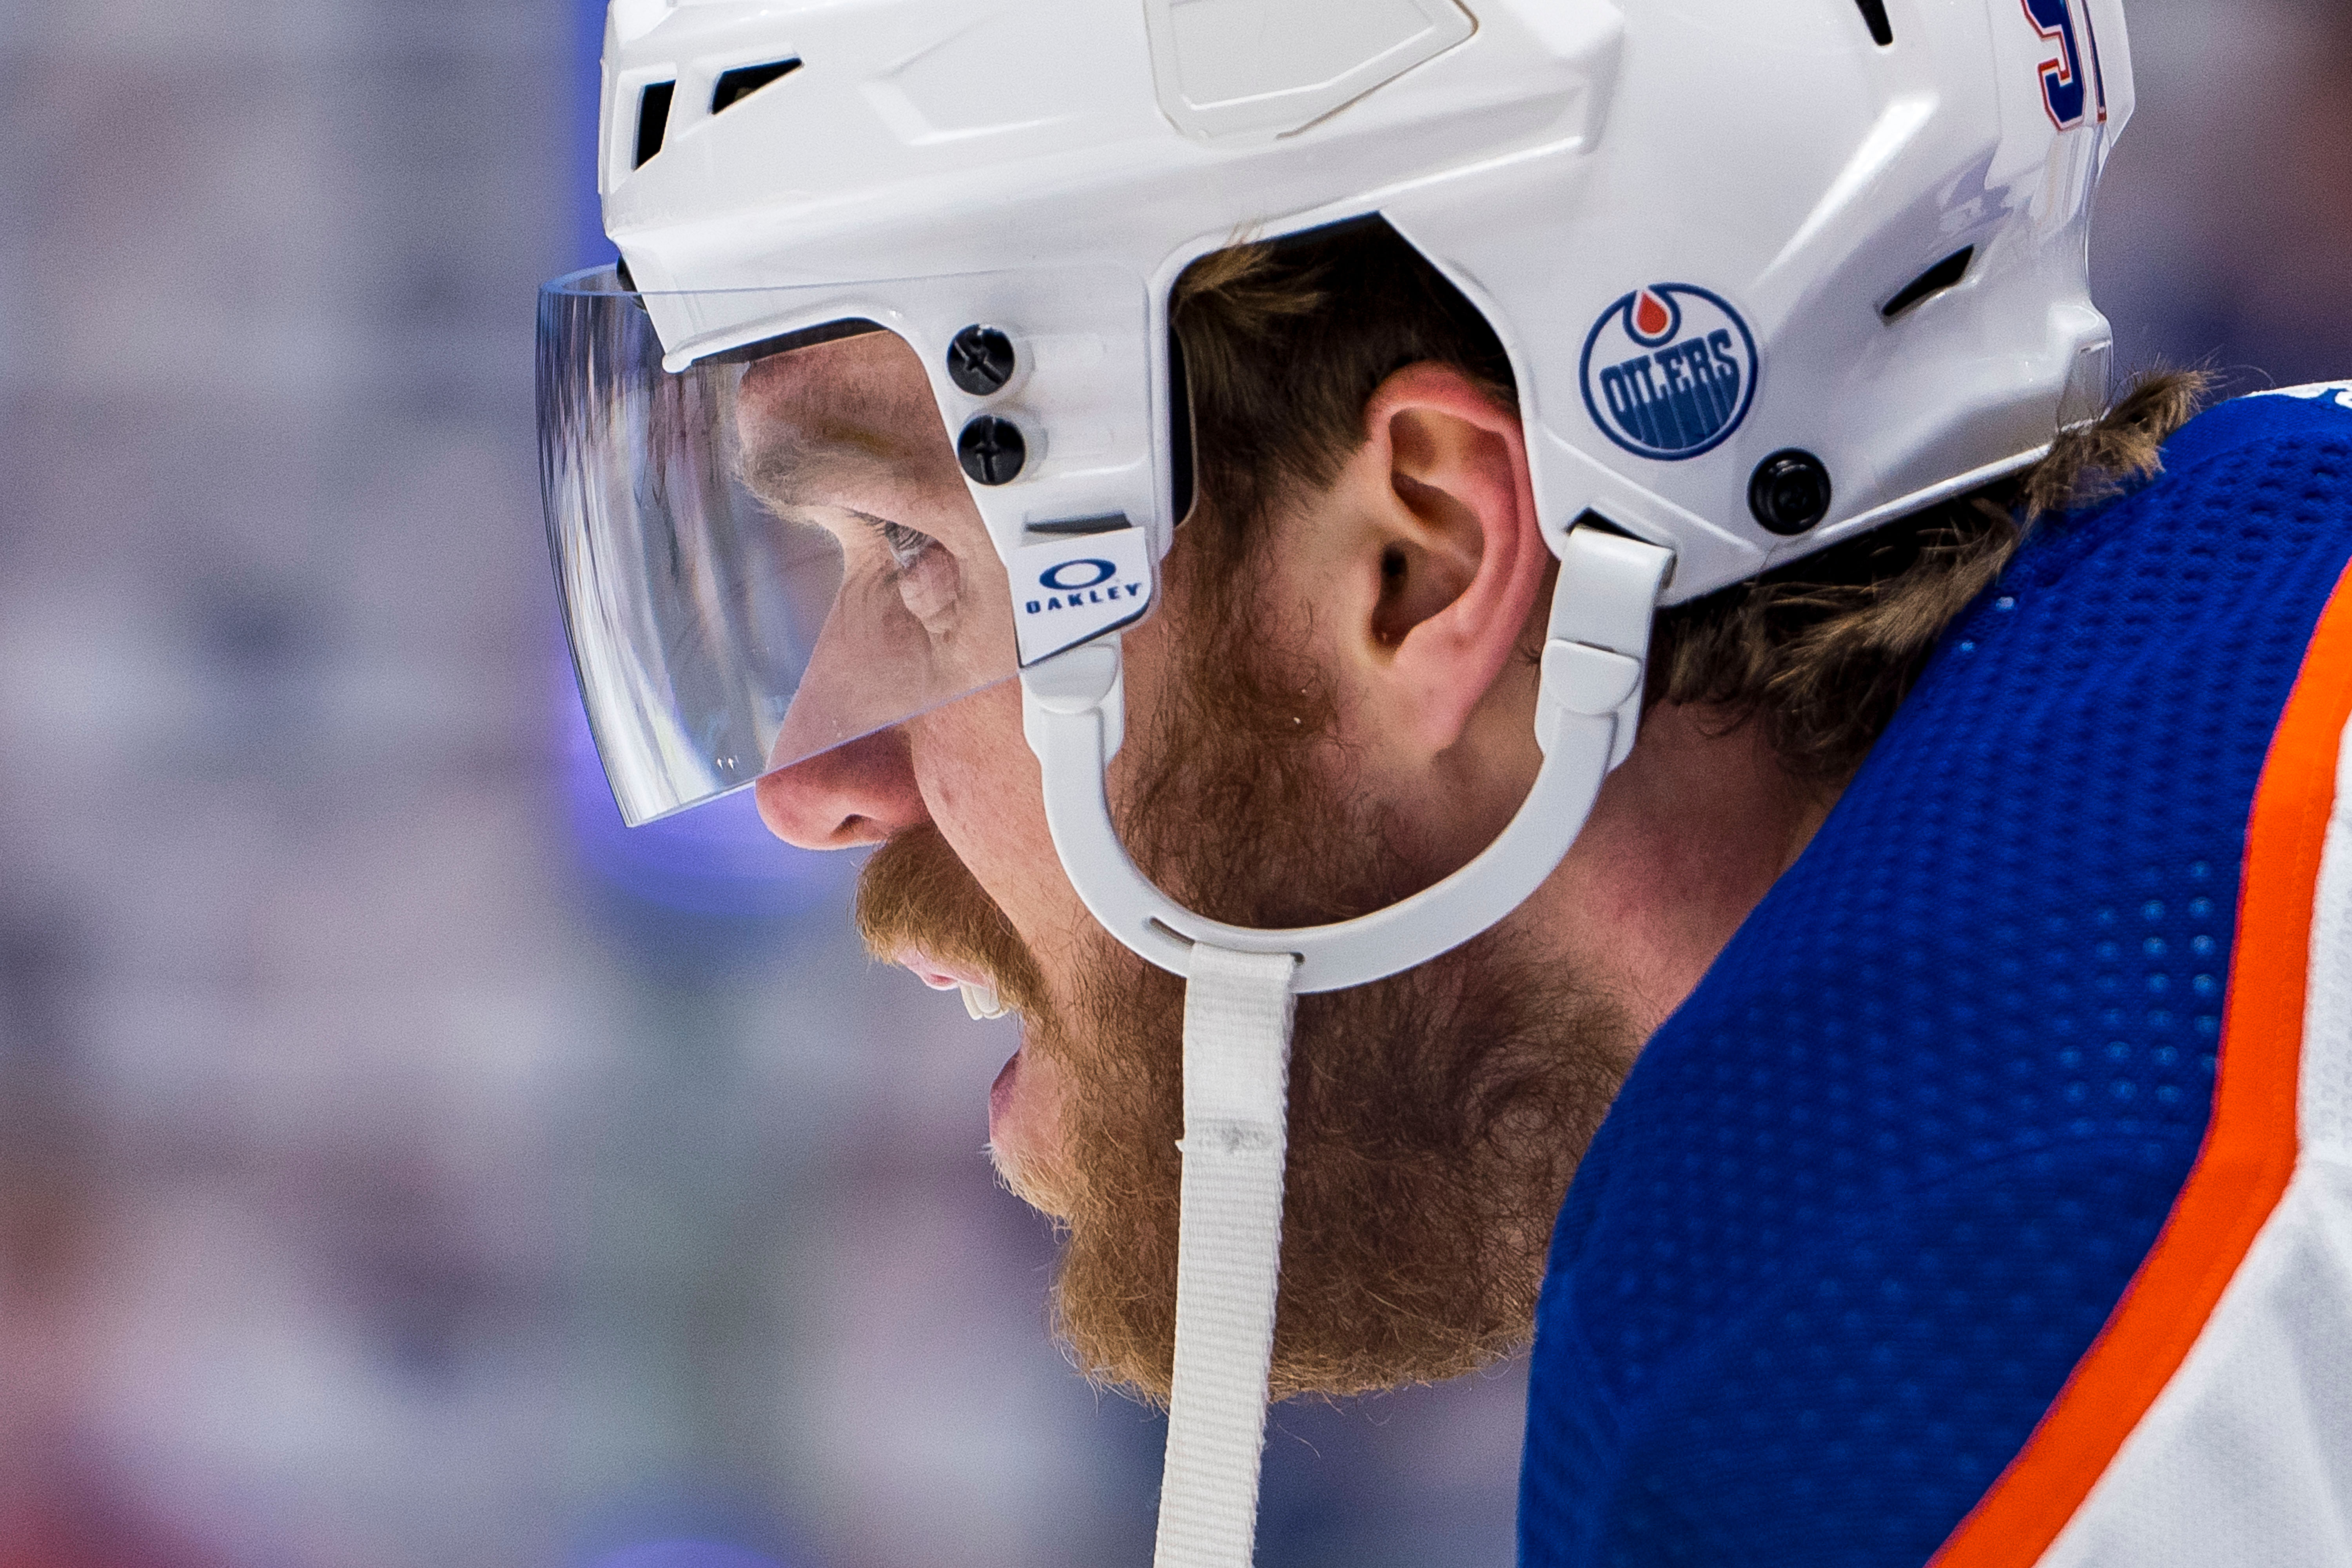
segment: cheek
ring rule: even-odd
[[[1023,734],[1021,689],[1017,680],[1009,680],[907,723],[911,765],[929,816],[951,848],[1009,921],[1038,962],[1056,994],[1069,995],[1068,983],[1085,963],[1098,962],[1103,931],[1086,910],[1063,870],[1045,818],[1040,768]],[[1167,649],[1169,615],[1163,610],[1124,635],[1129,742],[1113,764],[1110,783],[1114,802],[1126,801],[1141,758],[1153,743],[1148,717],[1155,712],[1170,664]]]
[[[1038,766],[1023,736],[1019,683],[1008,681],[909,722],[910,760],[927,810],[943,837],[1051,975],[1090,920],[1061,869],[1045,818]]]

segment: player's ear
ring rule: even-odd
[[[1538,525],[1519,415],[1473,378],[1449,367],[1423,363],[1397,372],[1377,389],[1365,408],[1365,444],[1347,463],[1328,500],[1337,502],[1338,584],[1342,648],[1359,700],[1370,705],[1366,728],[1425,756],[1444,752],[1461,739],[1472,714],[1521,651],[1553,562]]]

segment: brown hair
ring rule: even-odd
[[[1841,784],[1861,763],[1916,679],[1943,628],[2000,574],[2038,521],[2111,497],[2159,471],[2161,442],[2197,412],[2210,379],[2199,373],[2161,371],[2145,376],[2097,422],[2057,434],[2050,455],[2022,472],[1661,615],[1653,653],[1651,698],[1717,709],[1727,728],[1755,722],[1792,774],[1822,784]],[[1196,260],[1177,281],[1171,317],[1192,398],[1196,503],[1184,526],[1211,565],[1243,561],[1283,496],[1326,486],[1362,440],[1362,408],[1383,380],[1406,365],[1429,361],[1459,368],[1514,408],[1517,392],[1504,349],[1476,308],[1386,224],[1371,218],[1270,244],[1239,244]]]

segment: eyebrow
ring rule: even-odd
[[[814,439],[802,439],[800,433],[778,433],[743,457],[742,484],[769,504],[782,509],[828,502],[824,496],[809,496],[809,491],[822,486],[825,473],[847,463],[892,463],[889,439],[868,434],[830,429]]]
[[[830,533],[837,531],[814,514],[822,509],[863,523],[878,537],[887,529],[898,528],[929,538],[936,538],[931,532],[898,521],[832,501],[808,500],[788,490],[772,491],[747,476],[746,481],[763,502],[770,506],[784,523]]]
[[[828,450],[788,437],[772,440],[754,451],[747,451],[741,466],[740,479],[760,499],[777,509],[798,508],[811,504],[825,473],[839,465],[840,459]]]

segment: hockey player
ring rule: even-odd
[[[551,285],[541,310],[549,519],[583,689],[624,813],[641,821],[754,781],[769,824],[804,847],[870,846],[858,915],[876,951],[1024,1025],[990,1106],[1005,1179],[1068,1227],[1056,1322],[1090,1372],[1172,1404],[1161,1562],[1245,1563],[1265,1399],[1453,1375],[1534,1340],[1521,1551],[1528,1563],[2337,1562],[2352,1558],[2352,1453],[2341,1350],[2352,1323],[2350,862],[2330,835],[2339,738],[2351,710],[2352,384],[2244,399],[2193,419],[2195,379],[2158,376],[2107,406],[2108,331],[2083,293],[2084,225],[2099,166],[2132,101],[2122,13],[2111,0],[1525,2],[1032,0],[979,25],[940,0],[788,6],[617,0],[607,50],[606,216],[625,268]]]

